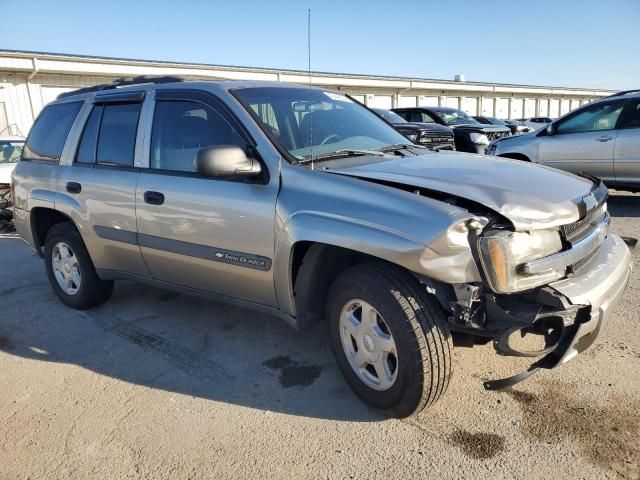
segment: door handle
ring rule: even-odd
[[[151,191],[146,191],[144,194],[144,199],[145,203],[153,205],[162,205],[164,202],[165,198],[163,194],[159,192]]]
[[[603,136],[597,137],[596,140],[600,142],[607,142],[614,139],[613,138],[613,137],[605,135]]]
[[[66,186],[66,190],[68,193],[79,194],[81,191],[81,184],[76,182],[67,182]]]

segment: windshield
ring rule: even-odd
[[[375,108],[371,109],[387,121],[391,123],[408,123],[406,120],[397,114],[388,110]]]
[[[451,109],[443,110],[434,109],[433,112],[439,117],[443,120],[446,125],[455,125],[476,124],[480,123],[468,115],[464,112],[460,110]]]
[[[314,89],[275,87],[236,89],[232,93],[244,104],[245,108],[252,110],[259,121],[281,147],[298,160],[310,159],[319,155],[327,155],[332,153],[356,150],[375,150],[394,144],[412,145],[409,140],[370,111],[342,94]]]
[[[20,141],[0,141],[0,163],[15,163],[20,159],[24,142]]]
[[[493,117],[487,117],[491,125],[499,125],[503,126],[507,124],[506,122],[500,119]]]

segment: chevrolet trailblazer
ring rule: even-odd
[[[13,178],[15,223],[18,233],[42,257],[53,290],[67,306],[85,310],[109,299],[116,279],[134,279],[181,291],[200,294],[273,313],[298,328],[326,319],[337,364],[354,392],[368,404],[393,417],[408,417],[439,400],[447,389],[453,369],[452,331],[492,340],[499,354],[535,356],[531,368],[521,375],[485,383],[490,390],[508,386],[538,370],[563,364],[591,345],[625,289],[631,270],[629,249],[619,237],[609,232],[606,187],[599,181],[520,161],[452,152],[436,153],[414,144],[378,116],[342,94],[322,89],[276,83],[181,81],[177,78],[136,78],[66,93],[44,108],[32,128]]]

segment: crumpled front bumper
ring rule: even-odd
[[[561,352],[556,365],[564,364],[586,349],[595,341],[603,324],[607,321],[625,290],[632,272],[631,251],[619,236],[610,234],[601,247],[597,255],[593,260],[585,273],[550,284],[549,286],[564,296],[574,305],[590,306],[590,316],[575,326],[575,332],[563,341],[559,348],[565,348]]]
[[[618,235],[609,234],[601,246],[598,252],[581,273],[569,278],[549,284],[549,286],[568,301],[572,308],[577,308],[589,314],[577,317],[575,323],[567,327],[555,349],[531,365],[527,371],[509,378],[484,382],[485,389],[497,390],[509,387],[521,381],[543,368],[548,369],[564,364],[593,344],[603,325],[610,317],[626,288],[632,271],[631,252],[622,239]]]

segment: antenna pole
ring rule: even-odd
[[[310,101],[309,105],[311,106],[312,95],[311,94],[311,30],[311,10],[309,7],[308,12],[308,81],[310,90],[309,91],[309,95]],[[311,165],[311,169],[314,170],[313,147],[313,116],[311,111],[309,111],[310,119],[310,143]]]

